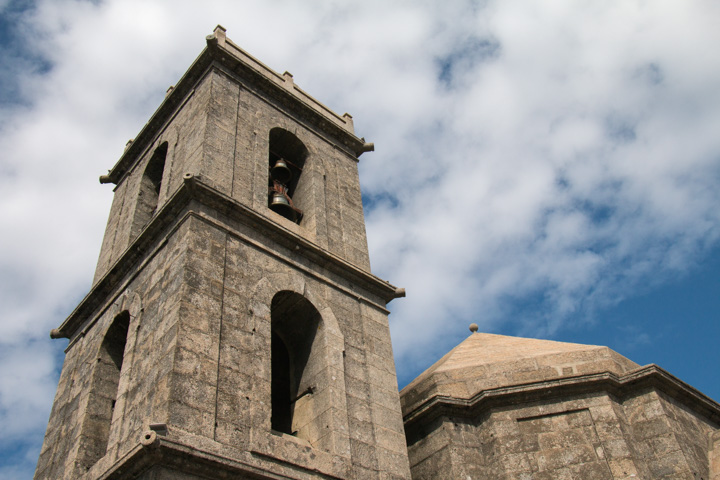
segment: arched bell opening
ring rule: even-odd
[[[304,144],[292,133],[281,128],[272,128],[269,135],[268,184],[268,205],[271,210],[299,224],[303,216],[302,201],[296,194],[297,190],[302,190],[302,175],[308,151]]]
[[[156,148],[146,166],[140,181],[140,188],[137,203],[133,220],[133,226],[132,231],[133,237],[137,236],[144,227],[149,223],[156,211],[158,206],[168,147],[168,143],[164,142]]]
[[[92,413],[88,416],[82,436],[85,440],[84,448],[80,454],[80,464],[88,469],[106,454],[112,421],[114,414],[130,321],[130,315],[128,311],[123,311],[116,316],[105,334],[97,355],[97,362],[94,369],[87,411]]]
[[[306,439],[312,443],[315,439],[311,437],[316,416],[313,409],[312,397],[317,388],[317,374],[322,368],[322,359],[317,346],[322,324],[320,314],[310,302],[299,294],[288,291],[281,291],[274,296],[271,306],[271,367],[272,371],[271,390],[271,426],[273,430]]]

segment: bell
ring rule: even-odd
[[[278,159],[275,164],[271,169],[271,173],[272,179],[277,181],[283,184],[287,184],[287,182],[292,178],[292,173],[284,159]]]
[[[278,192],[273,193],[270,205],[270,208],[277,213],[287,218],[292,219],[294,216],[294,212],[287,197],[283,194]]]

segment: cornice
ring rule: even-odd
[[[447,416],[466,418],[476,418],[488,410],[493,408],[597,392],[606,392],[620,399],[626,398],[641,390],[652,388],[656,389],[720,425],[720,405],[713,400],[656,365],[651,364],[621,375],[609,372],[564,377],[555,379],[484,390],[467,399],[441,395],[434,395],[403,413],[406,431],[416,425],[427,424],[438,417]]]
[[[348,113],[340,116],[295,85],[290,73],[280,75],[250,55],[225,37],[225,29],[218,25],[212,35],[207,37],[207,45],[176,85],[170,88],[164,100],[135,138],[128,145],[121,157],[109,172],[101,177],[101,182],[117,184],[134,165],[173,115],[193,92],[199,82],[213,69],[221,70],[249,89],[264,94],[284,107],[291,115],[301,117],[304,122],[333,138],[350,153],[359,157],[362,153],[373,150],[374,146],[355,136],[352,118]]]
[[[151,468],[160,466],[168,469],[185,473],[224,478],[248,478],[270,480],[284,480],[304,478],[309,473],[316,477],[331,480],[341,480],[340,477],[321,473],[316,470],[310,471],[297,465],[289,464],[290,468],[284,473],[273,472],[277,465],[259,461],[252,462],[237,456],[232,456],[227,453],[197,445],[193,445],[159,435],[150,430],[144,433],[141,442],[114,462],[108,466],[99,462],[79,480],[116,480],[135,479]]]
[[[360,289],[347,292],[368,303],[384,310],[384,306],[369,298],[363,292],[387,302],[404,295],[404,290],[400,289],[324,249],[271,219],[209,186],[193,175],[185,174],[182,185],[164,205],[140,234],[111,267],[104,276],[95,283],[90,291],[75,309],[59,327],[51,332],[51,338],[73,338],[84,325],[95,317],[97,312],[128,278],[142,269],[143,262],[148,262],[165,244],[176,228],[188,218],[196,214],[190,202],[195,201],[245,225],[296,255],[304,257],[321,270],[347,280],[350,285],[356,285]]]

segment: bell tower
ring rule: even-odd
[[[70,339],[35,478],[40,479],[260,478],[265,479],[410,479],[410,474],[385,305],[405,292],[370,274],[357,164],[359,156],[373,147],[355,135],[350,114],[338,116],[295,85],[291,74],[276,73],[232,43],[219,25],[197,58],[101,182],[115,184],[114,195],[92,289],[52,336]]]

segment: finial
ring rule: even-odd
[[[476,323],[471,323],[469,327],[469,330],[473,333],[477,332],[479,327],[478,326]]]

